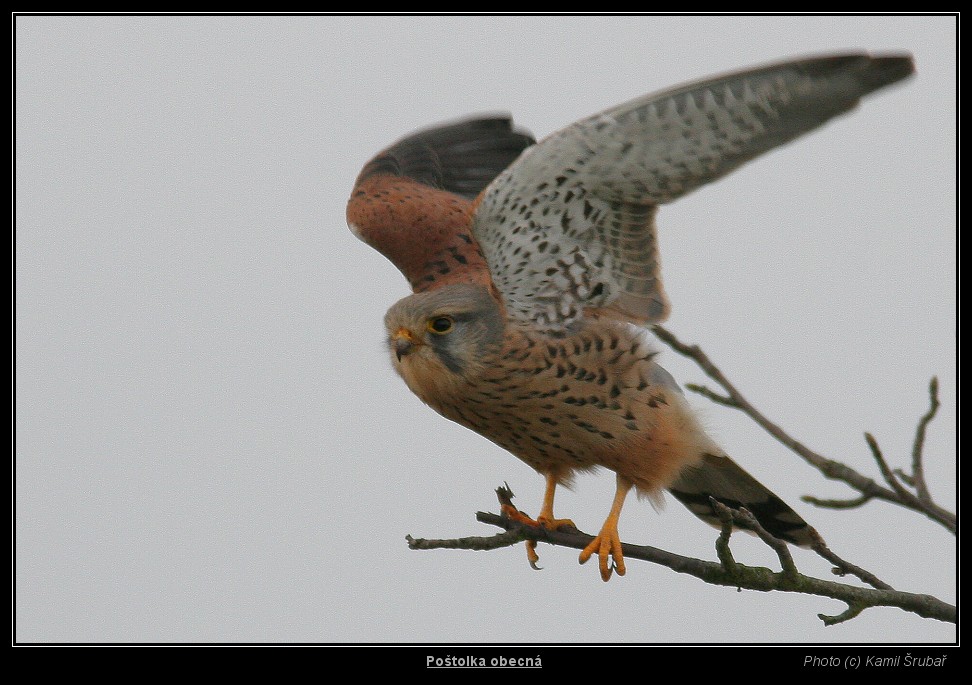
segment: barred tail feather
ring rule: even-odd
[[[728,457],[709,454],[705,454],[697,464],[685,468],[674,483],[668,488],[671,494],[702,520],[716,527],[721,527],[721,521],[711,505],[710,497],[732,508],[745,508],[751,512],[763,528],[776,537],[802,547],[809,547],[821,539],[817,533],[800,515]]]

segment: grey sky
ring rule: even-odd
[[[619,642],[942,642],[956,639],[955,627],[889,609],[870,610],[841,627],[824,628],[816,614],[842,612],[843,605],[818,598],[732,591],[633,560],[626,576],[603,584],[593,563],[578,567],[576,552],[540,545],[542,572],[531,571],[521,547],[487,553],[407,550],[403,536],[491,535],[473,512],[497,509],[492,489],[508,481],[524,510],[537,513],[544,481],[510,454],[425,408],[393,373],[384,351],[382,316],[408,289],[395,267],[348,232],[343,210],[357,170],[378,150],[414,129],[472,113],[506,111],[537,136],[632,97],[697,78],[791,56],[851,49],[911,52],[918,76],[867,99],[859,110],[662,210],[658,220],[666,288],[674,306],[668,329],[705,349],[751,400],[808,446],[876,476],[862,433],[872,431],[895,466],[908,467],[914,426],[927,406],[927,380],[940,376],[942,408],[927,441],[927,479],[938,502],[954,510],[956,493],[956,42],[952,17],[604,17],[383,17],[18,17],[16,21],[16,637],[22,641]],[[800,495],[848,496],[736,414],[694,398],[710,430],[726,450],[809,519],[837,551],[897,587],[955,602],[955,539],[932,522],[878,503],[846,513],[813,510]],[[713,559],[715,534],[672,501],[660,514],[632,498],[619,526],[623,540]],[[594,533],[609,509],[615,479],[601,472],[558,496],[558,512]],[[738,561],[776,567],[773,553],[746,537],[734,543]],[[682,383],[703,380],[695,368],[663,348],[663,364]],[[798,551],[801,569],[829,578],[828,566]]]

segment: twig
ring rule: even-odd
[[[889,590],[895,590],[892,586],[879,579],[873,574],[858,566],[846,561],[835,554],[826,544],[821,538],[810,548],[820,556],[834,564],[835,568],[833,570],[834,574],[842,576],[849,574],[853,575],[872,586],[878,589]]]
[[[722,524],[720,534],[716,542],[716,547],[717,555],[721,562],[724,569],[729,573],[735,572],[736,568],[736,563],[730,548],[730,539],[733,528],[733,518],[730,509],[723,505],[713,498],[709,501],[720,506],[713,506]]]
[[[861,604],[855,603],[848,603],[847,609],[839,615],[833,616],[818,613],[818,617],[823,621],[825,625],[829,626],[844,622],[853,618],[860,614],[867,607]]]
[[[435,549],[463,549],[479,551],[487,551],[515,545],[526,539],[520,532],[514,530],[488,537],[470,537],[454,539],[432,539],[414,538],[410,535],[405,535],[410,549],[424,550]]]
[[[895,468],[893,472],[897,478],[902,481],[910,487],[915,488],[915,479],[900,468]]]
[[[901,499],[902,503],[913,508],[920,508],[921,504],[916,497],[905,488],[899,481],[885,460],[876,440],[870,433],[865,433],[865,439],[871,451],[886,482],[888,483]]]
[[[850,499],[820,499],[809,495],[801,496],[801,500],[821,508],[840,509],[848,509],[860,507],[872,499],[870,495],[863,495],[859,497]]]
[[[856,490],[865,498],[859,503],[872,499],[882,499],[921,512],[954,533],[957,529],[956,515],[932,502],[930,497],[916,496],[893,487],[894,483],[903,487],[889,470],[891,488],[885,487],[844,464],[827,458],[808,448],[766,417],[751,404],[711,361],[700,348],[683,343],[663,327],[657,325],[652,328],[657,337],[677,352],[693,360],[703,372],[721,386],[727,394],[721,395],[703,386],[690,384],[686,387],[718,403],[743,411],[773,437],[820,471],[826,478],[842,481]],[[920,453],[923,444],[925,428],[937,410],[937,381],[932,381],[932,408],[919,423],[919,434],[916,439],[918,474],[922,472]],[[916,478],[924,478],[916,474]]]
[[[799,575],[798,571],[786,542],[770,534],[746,508],[733,509],[710,497],[710,502],[723,520],[724,512],[734,521],[739,521],[744,529],[753,531],[756,535],[776,553],[780,561],[783,574],[794,578]]]
[[[938,378],[933,376],[929,384],[930,408],[922,417],[918,424],[912,451],[912,468],[911,483],[915,489],[919,499],[925,502],[932,502],[931,497],[924,478],[923,461],[923,450],[927,427],[936,415],[940,405],[938,397]]]
[[[718,394],[706,386],[697,384],[687,383],[686,389],[701,395],[718,404],[738,409],[742,407],[731,397]]]

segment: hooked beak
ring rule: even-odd
[[[404,327],[399,329],[393,334],[392,339],[393,347],[398,361],[412,352],[415,347],[422,344],[414,335],[411,331]]]

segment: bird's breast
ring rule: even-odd
[[[542,473],[553,473],[566,482],[573,471],[604,466],[625,476],[645,492],[654,492],[670,483],[685,464],[694,461],[703,453],[705,437],[677,389],[662,382],[669,377],[653,361],[654,354],[642,333],[614,325],[597,325],[562,339],[529,333],[510,326],[501,346],[479,364],[477,372],[462,377],[410,354],[399,369],[407,384],[422,400],[443,415],[485,436]]]

